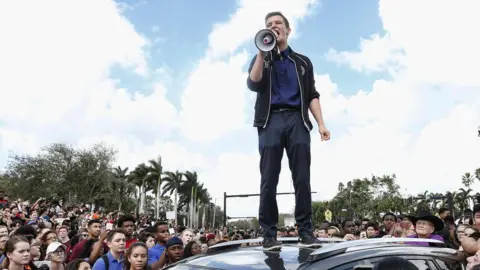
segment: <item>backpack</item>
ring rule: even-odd
[[[109,260],[106,254],[105,254],[100,257],[103,259],[105,266],[105,270],[108,270],[109,268]]]

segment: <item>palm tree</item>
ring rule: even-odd
[[[180,189],[180,198],[179,207],[185,207],[187,213],[189,213],[188,223],[190,228],[194,226],[194,220],[196,215],[195,210],[196,195],[200,184],[198,181],[198,174],[194,171],[186,171],[184,174],[185,180],[182,185]]]
[[[130,178],[139,188],[140,201],[138,214],[142,214],[145,213],[146,204],[145,204],[147,188],[148,179],[149,179],[150,170],[145,163],[140,163],[130,174]]]
[[[454,199],[456,204],[457,204],[462,212],[466,209],[469,208],[471,199],[472,199],[472,194],[471,194],[473,190],[471,189],[465,189],[461,188],[457,193]]]
[[[164,177],[162,178],[162,182],[164,183],[162,195],[163,197],[167,192],[171,196],[173,192],[174,196],[174,203],[175,219],[175,223],[177,226],[178,199],[178,194],[184,181],[183,178],[184,175],[177,170],[175,173],[168,171],[164,173]]]
[[[150,171],[149,179],[148,181],[153,184],[153,188],[155,196],[155,216],[157,220],[159,218],[161,194],[162,176],[163,172],[162,161],[161,157],[159,157],[155,160],[156,159],[149,160],[149,173]]]
[[[474,180],[475,180],[473,175],[472,175],[468,172],[466,173],[462,176],[462,184],[468,189],[470,189],[472,184],[473,184]]]
[[[119,195],[114,197],[118,203],[118,211],[120,212],[122,208],[122,204],[125,198],[126,199],[127,198],[133,193],[135,189],[135,185],[133,183],[129,182],[127,174],[128,168],[129,167],[123,168],[119,166],[115,168],[114,167],[113,172],[114,177],[112,180],[112,184],[114,188],[114,194]]]

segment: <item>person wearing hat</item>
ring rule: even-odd
[[[440,235],[434,234],[434,232],[442,230],[444,226],[444,222],[438,217],[425,210],[420,210],[418,216],[411,220],[415,225],[415,230],[416,234],[408,237],[409,238],[416,238],[429,239],[438,240],[444,242],[444,239]],[[416,245],[429,246],[429,243],[422,243],[413,243]]]
[[[50,269],[53,270],[61,270],[65,269],[65,267],[64,262],[66,258],[66,246],[58,242],[54,242],[50,244],[49,244],[46,250],[46,260],[50,261]]]
[[[183,242],[182,239],[176,236],[172,236],[166,243],[165,251],[162,255],[158,262],[159,262],[157,266],[159,270],[160,269],[181,260],[183,258],[184,248]]]

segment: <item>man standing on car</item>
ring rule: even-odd
[[[330,133],[324,123],[318,93],[315,88],[313,67],[309,58],[293,51],[288,45],[288,37],[291,31],[289,23],[285,16],[280,12],[271,12],[265,16],[266,27],[275,33],[277,41],[277,48],[267,53],[259,51],[250,64],[247,82],[248,88],[257,93],[255,112],[254,126],[258,129],[259,142],[261,183],[260,194],[259,222],[264,231],[264,237],[263,246],[265,250],[273,250],[281,248],[281,243],[276,240],[278,217],[278,210],[276,195],[284,149],[286,149],[295,190],[295,218],[298,225],[300,242],[306,246],[318,245],[319,241],[313,236],[310,176],[310,131],[313,127],[308,115],[308,108],[317,122],[322,141],[330,140]]]

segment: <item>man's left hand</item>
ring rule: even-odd
[[[330,138],[330,131],[324,126],[326,125],[319,125],[319,132],[321,136],[321,140],[324,141],[328,141]]]

